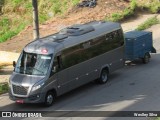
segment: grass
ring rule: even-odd
[[[76,5],[81,1],[79,0],[72,0],[72,4],[75,6]]]
[[[140,0],[142,1],[135,0],[131,0],[129,7],[125,9],[120,13],[112,13],[112,15],[110,16],[108,16],[104,19],[107,21],[119,22],[127,19],[135,14],[136,10],[138,11],[139,10],[145,10],[150,12],[151,13],[156,13],[160,12],[160,4],[159,0],[151,0],[149,3],[148,0]]]
[[[3,6],[3,13],[0,17],[0,43],[12,38],[13,37],[15,36],[20,32],[28,25],[32,25],[32,1],[16,0],[7,0]],[[62,15],[71,7],[79,3],[80,0],[42,0],[38,0],[39,18],[39,22],[42,23],[43,23],[53,17],[58,15]],[[5,0],[1,0],[3,1]]]
[[[6,0],[5,3],[1,4],[4,6],[3,9],[3,13],[0,17],[0,42],[4,42],[9,39],[10,39],[14,36],[15,36],[20,32],[28,25],[32,25],[32,1],[16,0]],[[80,1],[81,0],[38,0],[39,18],[40,23],[43,23],[53,17],[59,15],[64,15],[64,14],[67,10],[73,6],[77,5]],[[136,10],[137,9],[141,8],[142,9],[146,9],[150,11],[152,13],[158,13],[156,12],[160,11],[160,2],[157,0],[150,0],[150,2],[147,1],[149,0],[131,0],[130,5],[129,7],[125,9],[120,13],[114,13],[110,16],[105,18],[105,20],[109,21],[113,21],[115,22],[124,20],[134,15]],[[1,0],[1,2],[3,1],[5,0]]]
[[[3,82],[5,83],[0,83],[0,95],[8,92],[9,88],[9,86],[7,82]],[[4,67],[8,65],[6,64],[1,64],[0,66],[0,70],[4,68]]]
[[[0,71],[3,67],[4,66],[0,66]]]
[[[3,42],[13,37],[14,36],[15,36],[25,28],[26,24],[24,23],[20,23],[22,24],[18,25],[18,27],[11,29],[10,30],[9,24],[6,24],[6,26],[2,28],[5,28],[1,30],[3,31],[0,31],[0,36],[1,34],[0,41],[1,42]]]
[[[160,117],[158,117],[153,120],[160,120]]]
[[[8,83],[0,83],[0,95],[8,92],[9,88]]]
[[[13,29],[10,29],[8,30],[3,34],[2,35],[0,38],[0,42],[4,42],[5,41],[12,38],[14,36],[15,36],[25,28],[25,24],[23,24],[19,25],[17,28]]]
[[[160,10],[160,4],[159,0],[154,0],[146,1],[148,0],[144,0],[140,2],[139,1],[139,6],[142,10],[143,9],[150,11],[152,13],[158,13]]]
[[[160,23],[156,16],[151,18],[150,18],[146,20],[143,24],[139,25],[136,30],[144,30],[151,27],[153,25]]]
[[[135,11],[137,7],[137,3],[136,0],[131,0],[130,5],[129,7],[125,9],[120,13],[114,13],[110,16],[105,18],[106,21],[111,21],[116,22],[121,21],[130,17],[134,15],[135,12],[133,11]]]

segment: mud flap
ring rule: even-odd
[[[156,50],[153,46],[151,49],[151,53],[156,53]]]

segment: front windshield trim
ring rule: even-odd
[[[45,76],[47,74],[50,67],[50,66],[52,59],[53,54],[52,56],[52,54],[46,55],[42,54],[28,53],[24,51],[23,50],[23,54],[22,52],[18,60],[18,61],[14,70],[14,72],[22,74],[31,75],[41,76]]]

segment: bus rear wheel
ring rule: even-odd
[[[100,78],[98,80],[100,84],[105,84],[108,80],[108,70],[104,69],[103,69],[101,73]]]

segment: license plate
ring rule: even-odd
[[[22,103],[20,104],[24,103],[24,100],[16,100],[16,103]]]

